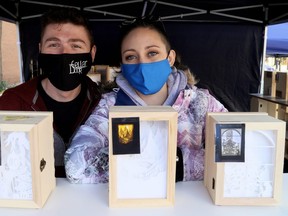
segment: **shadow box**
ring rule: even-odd
[[[55,187],[56,183],[54,167],[54,159],[53,128],[53,116],[52,112],[4,111],[0,111],[0,207],[36,208],[40,208],[43,207],[51,192]]]
[[[276,73],[278,72],[274,71],[264,71],[264,80],[263,93],[264,95],[268,95],[274,97],[276,96]]]
[[[266,113],[248,112],[233,112],[229,113],[208,113],[206,121],[205,166],[204,183],[215,205],[254,205],[265,206],[276,205],[280,202],[282,186],[286,124],[285,122],[270,116]]]
[[[172,107],[166,106],[113,106],[109,111],[109,207],[141,207],[164,206],[174,206],[175,186],[176,155],[177,139],[177,122],[178,114]]]

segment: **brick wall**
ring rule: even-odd
[[[19,58],[19,52],[18,48],[19,44],[17,41],[17,32],[16,25],[12,23],[1,21],[0,28],[0,81],[6,81],[8,84],[13,85],[20,83],[21,79],[20,73]]]

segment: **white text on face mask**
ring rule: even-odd
[[[75,62],[75,64],[73,60],[69,65],[70,67],[70,73],[68,74],[73,74],[77,73],[80,74],[82,73],[82,69],[87,67],[87,61],[83,61]]]

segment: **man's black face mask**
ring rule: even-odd
[[[69,91],[74,89],[79,86],[82,81],[83,77],[87,75],[87,74],[91,68],[92,64],[92,58],[90,53],[70,54],[46,54],[40,53],[38,59],[39,63],[39,67],[42,69],[42,73],[47,76],[51,83],[57,88],[63,91]]]

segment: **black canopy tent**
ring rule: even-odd
[[[263,24],[269,24],[281,22],[287,18],[287,12],[288,4],[286,0],[199,0],[167,0],[163,1],[151,0],[97,0],[93,1],[89,0],[7,0],[1,0],[0,7],[0,17],[7,20],[16,21],[21,21],[39,17],[46,11],[48,7],[55,7],[64,6],[75,7],[81,9],[87,13],[88,18],[97,21],[105,20],[106,21],[116,21],[136,17],[150,13],[161,16],[162,20],[177,21],[186,21],[233,22],[245,21]]]
[[[151,14],[155,16],[160,16],[164,23],[167,33],[171,39],[173,48],[181,54],[183,62],[188,65],[199,80],[198,86],[207,88],[231,111],[248,111],[250,102],[249,93],[257,93],[261,80],[261,67],[264,45],[264,30],[267,25],[288,21],[288,5],[287,0],[216,0],[212,1],[204,0],[200,1],[188,0],[166,1],[144,0],[111,1],[103,0],[92,1],[84,0],[1,0],[0,7],[0,18],[9,21],[19,24],[25,80],[29,79],[29,61],[38,56],[39,28],[39,17],[49,8],[67,6],[77,7],[85,12],[88,18],[92,21],[97,47],[95,64],[102,64],[117,65],[118,61],[116,52],[119,24],[125,19]]]

